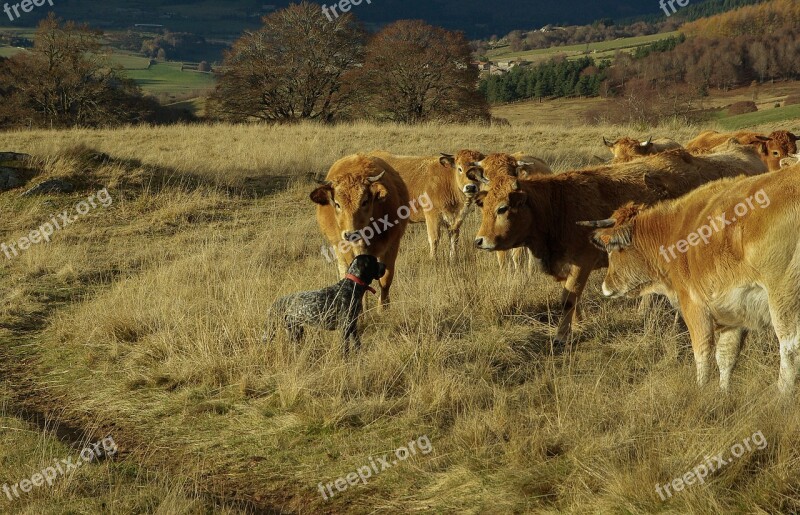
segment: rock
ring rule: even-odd
[[[24,192],[21,196],[28,196],[55,193],[71,193],[74,189],[73,185],[60,179],[48,179]]]
[[[0,167],[0,191],[6,191],[15,188],[20,187],[23,183],[22,179],[20,179],[18,170],[12,169],[13,168]]]

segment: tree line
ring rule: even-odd
[[[585,57],[572,61],[560,58],[536,65],[516,67],[506,74],[490,76],[481,81],[479,89],[491,104],[535,98],[541,99],[546,98],[584,96],[596,96],[600,94],[601,83],[605,80],[609,60],[602,60],[598,66],[591,57]]]
[[[226,54],[216,90],[210,101],[210,111],[215,118],[239,122],[253,120],[276,122],[310,119],[328,122],[359,119],[413,123],[435,120],[459,121],[489,119],[487,100],[478,92],[478,69],[471,64],[471,49],[463,34],[428,25],[422,21],[402,20],[389,25],[373,35],[368,35],[356,18],[349,13],[329,21],[317,4],[303,1],[266,16],[263,27],[240,38]]]

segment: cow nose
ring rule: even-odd
[[[477,186],[473,184],[469,184],[464,187],[464,192],[468,194],[473,194],[477,192]]]
[[[474,243],[477,248],[481,248],[483,244],[483,238],[481,237],[477,237],[474,241]]]

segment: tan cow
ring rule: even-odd
[[[417,156],[402,156],[383,151],[375,151],[368,154],[384,160],[400,174],[409,191],[410,198],[415,199],[425,197],[428,209],[419,210],[411,215],[410,223],[425,222],[427,230],[431,259],[435,258],[440,238],[441,226],[444,225],[448,231],[450,246],[450,259],[454,258],[460,232],[460,227],[466,205],[471,203],[471,198],[478,189],[477,183],[466,178],[464,174],[457,171],[448,158],[436,156],[429,157]]]
[[[549,166],[542,160],[531,156],[527,156],[522,153],[510,154],[495,153],[483,157],[478,161],[469,162],[465,164],[468,168],[467,174],[468,178],[479,183],[485,191],[489,182],[495,174],[517,177],[524,180],[534,176],[549,175],[553,173]],[[523,257],[527,256],[528,266],[528,272],[532,273],[535,267],[535,258],[527,248],[515,248],[509,251],[498,251],[496,255],[500,269],[505,269],[510,254],[511,262],[515,270],[520,270],[522,265]],[[476,174],[479,169],[484,172],[483,177]]]
[[[412,204],[407,188],[400,176],[391,166],[381,159],[360,154],[343,157],[333,164],[326,177],[325,182],[311,193],[310,199],[317,204],[316,215],[320,230],[335,250],[340,275],[344,277],[348,266],[355,257],[362,254],[373,255],[386,265],[386,272],[380,280],[380,305],[387,305],[401,239],[406,229],[409,214],[420,207]]]
[[[695,154],[713,152],[716,147],[725,143],[731,139],[735,139],[741,144],[755,146],[762,160],[768,167],[770,171],[778,171],[781,167],[781,160],[797,152],[797,136],[787,131],[775,131],[768,135],[761,134],[749,131],[740,131],[733,133],[720,133],[716,131],[704,131],[686,145],[686,149]]]
[[[669,150],[679,149],[682,148],[680,144],[668,138],[661,138],[654,141],[651,136],[645,143],[632,138],[624,137],[610,143],[604,136],[603,143],[609,149],[614,156],[611,162],[616,163],[626,162],[646,156],[660,153]]]
[[[772,326],[780,342],[780,363],[779,387],[782,392],[791,392],[800,361],[800,294],[800,211],[796,207],[800,189],[797,179],[800,166],[761,176],[720,181],[698,189],[679,199],[659,204],[649,210],[630,205],[595,225],[612,227],[598,230],[594,236],[595,242],[608,252],[609,268],[602,288],[607,297],[633,296],[654,291],[665,293],[679,304],[690,333],[696,363],[698,384],[703,386],[710,378],[712,354],[716,355],[721,390],[728,390],[731,374],[748,330]]]
[[[694,157],[682,150],[675,150],[619,165],[597,167],[550,176],[534,177],[524,181],[500,175],[488,182],[489,189],[476,195],[476,203],[482,207],[482,223],[475,240],[477,248],[492,251],[507,250],[518,247],[526,247],[532,251],[542,271],[565,283],[561,301],[564,311],[555,339],[561,342],[567,341],[573,323],[579,320],[578,302],[591,272],[607,265],[606,254],[593,246],[589,240],[590,229],[576,226],[578,221],[604,219],[630,200],[650,204],[663,199],[677,197],[711,180],[743,174],[757,174],[766,172],[766,168],[751,148],[736,146],[723,154],[704,158]]]

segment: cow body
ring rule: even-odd
[[[385,306],[389,301],[389,293],[395,271],[395,263],[401,240],[409,220],[399,214],[405,209],[413,216],[414,210],[421,210],[419,206],[411,205],[408,190],[400,175],[384,160],[362,154],[345,157],[334,163],[327,175],[325,183],[311,193],[311,199],[317,204],[316,215],[320,230],[335,250],[340,276],[344,277],[348,266],[359,254],[373,255],[386,265],[386,272],[380,279],[380,302]]]
[[[435,257],[440,238],[441,226],[445,225],[448,231],[450,247],[450,258],[454,257],[460,233],[459,216],[464,209],[468,199],[462,188],[472,181],[459,179],[459,174],[449,163],[439,157],[401,156],[382,151],[376,151],[369,154],[383,160],[395,169],[402,178],[408,189],[410,198],[417,199],[427,195],[430,209],[420,210],[412,214],[410,219],[412,223],[425,221],[426,225],[431,259]]]
[[[603,138],[604,143],[609,149],[614,156],[611,162],[616,163],[628,162],[635,159],[668,151],[682,148],[680,144],[668,138],[662,138],[655,140],[651,138],[644,142],[626,137],[617,140],[612,143]]]
[[[768,135],[747,131],[740,131],[733,133],[722,133],[715,131],[704,131],[686,145],[686,149],[695,154],[702,154],[716,151],[717,148],[732,139],[743,145],[750,145],[754,147],[762,160],[771,172],[781,169],[781,161],[793,154],[797,153],[797,136],[787,131],[775,131]]]
[[[598,230],[594,237],[608,252],[610,264],[603,286],[603,293],[609,297],[643,294],[653,291],[663,292],[679,304],[690,333],[697,369],[697,381],[701,386],[709,380],[712,357],[715,353],[720,373],[720,388],[728,389],[731,374],[748,330],[772,326],[779,339],[781,359],[779,385],[781,392],[793,390],[797,368],[800,364],[800,232],[800,213],[796,200],[800,194],[796,178],[800,166],[762,176],[719,181],[698,189],[682,198],[644,210],[634,207],[615,213],[609,221],[614,223],[614,227]]]
[[[493,252],[522,246],[530,249],[542,271],[565,283],[562,298],[564,313],[555,338],[562,342],[567,340],[573,323],[579,319],[578,302],[591,272],[607,265],[607,254],[590,244],[590,229],[576,225],[579,221],[605,219],[618,208],[630,201],[650,204],[663,199],[675,198],[711,180],[743,174],[753,175],[766,172],[766,168],[751,149],[738,147],[711,159],[694,157],[682,150],[671,151],[621,165],[598,167],[551,176],[535,177],[522,181],[512,177],[499,176],[489,182],[487,191],[478,194],[476,201],[482,208],[483,220],[474,244],[479,248]]]

